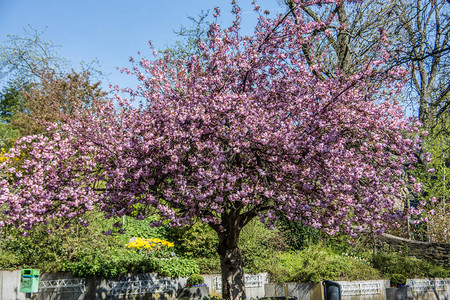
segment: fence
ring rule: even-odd
[[[342,300],[382,300],[386,299],[385,291],[386,287],[389,287],[389,281],[385,280],[376,280],[372,281],[341,281],[337,282],[341,285],[342,291],[341,289]],[[284,284],[266,284],[265,289],[265,297],[295,297],[300,300],[321,300],[323,296],[323,288],[321,283],[288,283]]]
[[[253,275],[247,274],[245,276],[245,282],[246,294],[247,298],[251,298],[255,299],[257,298],[264,297],[265,294],[264,287],[268,282],[268,273],[261,273]],[[221,295],[221,290],[222,286],[221,275],[217,274],[213,274],[209,275],[203,275],[205,282],[209,288],[212,295]]]
[[[450,278],[445,279],[407,279],[407,285],[411,288],[412,294],[414,300],[426,300],[431,299],[450,300]]]
[[[31,298],[37,300],[80,300],[87,299],[91,300],[112,299],[164,299],[168,300],[175,299],[177,290],[185,286],[187,278],[164,278],[154,274],[141,274],[124,276],[111,280],[93,278],[79,279],[65,273],[56,273],[52,274],[41,274],[38,293],[34,293]],[[253,275],[245,275],[247,299],[255,299],[263,297],[295,297],[299,300],[323,300],[323,288],[321,283],[287,283],[283,284],[269,283],[267,273]],[[374,280],[372,281],[339,281],[342,288],[342,300],[386,300],[386,288],[390,286],[388,280]],[[445,279],[408,279],[407,284],[411,289],[414,300],[450,300],[450,278]],[[20,282],[20,271],[0,271],[0,300],[18,300],[27,299],[25,294],[19,292]],[[212,295],[221,295],[221,277],[217,274],[203,276]]]
[[[175,278],[177,279],[159,277],[157,274],[143,274],[123,276],[115,279],[109,280],[94,278],[88,278],[84,279],[76,278],[67,273],[56,273],[52,274],[42,274],[39,283],[39,288],[38,292],[31,295],[31,299],[42,300],[80,300],[87,299],[91,300],[110,299],[151,299],[155,298],[164,299],[174,299],[177,291],[186,284],[187,278]],[[0,299],[5,300],[18,300],[27,299],[25,293],[19,292],[20,282],[20,271],[0,271]]]

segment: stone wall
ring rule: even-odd
[[[402,238],[387,234],[382,234],[378,239],[379,243],[387,247],[389,251],[396,251],[403,252],[410,256],[415,256],[416,258],[433,261],[440,265],[446,266],[450,265],[450,243],[433,243],[421,242]]]

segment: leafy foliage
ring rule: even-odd
[[[63,270],[71,272],[75,277],[97,276],[105,278],[112,278],[129,273],[136,273],[157,272],[160,276],[177,277],[186,277],[192,274],[198,273],[199,269],[194,260],[185,258],[162,259],[148,258],[139,254],[130,252],[120,252],[112,257],[92,256],[86,257],[80,261],[68,263],[65,264]]]
[[[239,246],[242,251],[244,259],[244,269],[250,273],[256,273],[265,271],[267,267],[267,262],[271,260],[275,254],[275,253],[286,250],[289,248],[285,241],[285,239],[281,232],[276,227],[272,230],[265,224],[261,223],[258,219],[254,219],[242,230],[239,241]]]
[[[220,260],[218,256],[213,258],[209,257],[196,257],[194,258],[197,263],[198,266],[201,274],[220,274],[221,272]]]
[[[84,257],[108,256],[117,247],[124,248],[123,243],[117,243],[113,236],[105,236],[101,234],[104,228],[111,226],[112,221],[99,218],[103,214],[96,212],[91,212],[86,217],[91,223],[91,227],[85,227],[80,225],[68,228],[63,228],[64,223],[55,222],[45,225],[38,226],[28,233],[28,236],[23,236],[23,231],[12,228],[3,228],[0,232],[2,238],[0,244],[3,253],[7,253],[12,261],[17,260],[21,266],[39,267],[44,271],[60,271],[65,263],[83,260]],[[9,268],[13,266],[10,261],[3,260],[3,267]]]
[[[434,131],[427,135],[423,142],[423,149],[428,152],[430,156],[424,154],[420,155],[421,159],[416,169],[409,172],[423,184],[422,192],[416,196],[421,201],[425,201],[429,200],[426,209],[427,214],[424,214],[421,219],[416,220],[417,224],[423,222],[425,226],[419,226],[425,230],[419,233],[425,236],[427,241],[446,243],[450,242],[450,231],[447,229],[450,228],[450,208],[449,204],[450,194],[450,140],[447,132],[442,132],[435,126]],[[450,121],[449,117],[446,121]]]
[[[92,276],[111,278],[128,273],[157,272],[171,277],[186,276],[196,273],[206,274],[220,272],[220,259],[207,253],[205,257],[197,253],[196,256],[167,260],[148,259],[144,256],[126,249],[124,240],[129,240],[128,234],[107,236],[99,234],[118,220],[107,220],[100,218],[98,212],[91,215],[92,226],[57,230],[50,235],[44,227],[34,229],[28,237],[24,237],[16,230],[11,228],[2,234],[0,265],[0,269],[15,269],[25,267],[37,267],[46,272],[67,271],[79,277]],[[322,245],[305,247],[302,251],[287,251],[283,236],[276,229],[271,231],[263,224],[254,220],[242,231],[240,244],[245,260],[245,268],[247,272],[269,271],[273,281],[285,282],[296,281],[317,281],[322,279],[339,280],[357,280],[383,278],[392,278],[396,273],[409,278],[420,277],[450,277],[450,270],[417,259],[405,257],[399,254],[379,254],[373,258],[365,253],[350,256],[344,253],[339,255],[334,251],[342,251],[341,241],[335,239],[328,241],[328,247]],[[196,241],[190,240],[186,247],[190,251],[180,251],[188,254],[192,249],[192,245],[200,245],[211,235],[206,231],[196,231],[202,225],[197,223],[194,235],[189,235],[189,228],[153,228],[161,231],[165,230],[173,237],[177,231],[188,233],[189,239],[196,235]],[[125,222],[130,232],[140,232],[141,228],[146,228],[149,220],[134,220],[130,219]],[[177,249],[183,249],[184,245],[181,241]],[[161,234],[161,238],[169,239]],[[370,267],[373,262],[374,269]]]
[[[197,264],[193,259],[183,258],[178,259],[160,260],[156,261],[158,262],[156,271],[161,275],[165,276],[176,277],[185,277],[189,276],[193,274],[199,273],[199,269]]]
[[[22,136],[27,135],[43,133],[50,123],[58,122],[62,122],[79,109],[87,110],[93,107],[93,101],[99,101],[107,94],[101,90],[99,82],[93,82],[90,73],[86,72],[82,72],[78,73],[74,71],[67,73],[59,74],[52,70],[48,70],[41,73],[39,83],[32,83],[21,93],[23,110],[19,110],[13,107],[14,113],[9,121],[13,127],[20,132]]]
[[[15,114],[25,111],[25,100],[23,96],[23,92],[29,88],[29,83],[26,83],[14,81],[8,81],[0,93],[0,120],[4,123],[11,121]]]
[[[49,235],[48,230],[54,226],[41,226],[32,230],[27,237],[22,236],[20,231],[12,228],[2,230],[0,269],[16,269],[22,267],[38,267],[44,272],[50,272],[65,271],[73,273],[76,277],[97,276],[107,278],[113,278],[119,275],[129,273],[157,272],[162,275],[171,277],[186,276],[199,272],[199,267],[193,258],[163,259],[149,258],[140,253],[136,253],[125,247],[125,239],[128,243],[127,234],[121,235],[117,234],[106,236],[100,233],[110,228],[118,220],[113,218],[109,220],[103,218],[99,212],[89,214],[88,219],[91,223],[89,227],[81,226],[55,230]],[[126,224],[131,233],[139,232],[144,226],[148,227],[148,220],[139,221],[129,219]],[[154,235],[156,231],[149,231]],[[159,227],[157,231],[162,231]]]
[[[176,240],[175,246],[176,252],[184,256],[195,258],[201,270],[207,273],[216,273],[220,271],[220,263],[217,253],[218,242],[216,233],[208,226],[201,222],[197,222],[193,225],[179,228],[168,228],[168,235],[171,239]],[[268,260],[272,257],[275,252],[288,249],[284,236],[278,229],[270,230],[267,226],[255,218],[242,230],[239,240],[239,246],[242,251],[244,258],[244,268],[249,272],[255,273],[264,270]]]
[[[194,285],[203,284],[204,282],[204,277],[198,274],[194,274],[190,276],[189,277],[187,280],[187,285],[190,286]]]
[[[401,285],[406,285],[406,280],[407,280],[406,276],[405,276],[401,274],[392,274],[391,279],[390,277],[390,282],[391,286],[396,287],[403,286]]]
[[[169,239],[174,241],[176,252],[181,255],[194,258],[196,257],[213,258],[217,258],[217,247],[218,243],[217,234],[206,224],[202,222],[195,222],[192,226],[188,226],[176,228],[177,227],[168,228],[166,233]]]
[[[4,158],[4,154],[14,145],[14,141],[20,136],[18,131],[14,129],[9,125],[11,124],[6,124],[0,123],[0,146],[2,154],[1,154]]]
[[[143,220],[138,220],[134,217],[124,216],[122,219],[118,218],[114,218],[119,222],[123,222],[124,234],[119,236],[123,237],[123,240],[126,244],[132,237],[152,237],[165,239],[169,240],[173,240],[168,232],[172,229],[166,226],[154,227],[150,226],[150,223],[157,221],[158,217],[155,215],[151,215]]]
[[[373,257],[372,263],[374,267],[380,270],[385,277],[390,278],[395,274],[400,274],[408,278],[446,278],[450,276],[450,269],[438,266],[435,265],[426,261],[396,253],[386,254],[380,253]]]
[[[302,225],[301,223],[290,220],[284,215],[281,215],[276,224],[278,229],[284,236],[287,244],[294,250],[301,250],[309,245],[318,243],[322,236],[321,231],[315,228],[310,227]]]
[[[369,263],[349,257],[341,256],[334,253],[328,248],[320,246],[311,246],[301,251],[291,252],[281,252],[276,254],[269,267],[269,271],[271,275],[271,280],[277,282],[317,282],[323,280],[358,280],[377,279],[381,278],[381,273],[371,267]]]

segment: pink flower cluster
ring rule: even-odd
[[[317,64],[309,65],[301,48],[315,42],[310,33],[323,26],[323,22],[308,23],[279,16],[273,20],[261,15],[253,37],[239,35],[239,22],[223,30],[216,24],[211,25],[208,41],[199,44],[202,55],[179,60],[166,56],[152,61],[142,58],[129,71],[141,81],[137,90],[127,89],[132,98],[145,99],[140,106],[118,96],[113,100],[100,103],[93,110],[81,111],[68,123],[51,129],[47,135],[22,138],[8,155],[17,158],[24,152],[26,158],[15,169],[8,161],[1,164],[0,201],[6,223],[29,229],[52,218],[78,219],[85,212],[97,206],[112,217],[132,214],[138,203],[157,208],[163,220],[169,220],[172,226],[187,224],[197,217],[221,231],[228,231],[230,218],[236,218],[243,227],[248,220],[258,215],[270,221],[277,217],[277,212],[284,212],[289,219],[332,233],[340,230],[352,235],[367,224],[379,231],[402,216],[403,212],[394,210],[394,202],[401,201],[402,167],[415,162],[414,151],[418,149],[418,140],[407,137],[418,132],[418,124],[405,118],[400,107],[390,101],[389,85],[396,86],[396,82],[389,79],[402,74],[402,70],[391,70],[388,78],[380,61],[366,66],[358,73],[347,77],[337,70],[335,76],[323,79],[315,75],[321,70],[321,57],[315,57]],[[120,104],[120,110],[114,110],[114,100]],[[377,82],[383,82],[383,89],[378,88]]]

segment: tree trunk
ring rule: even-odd
[[[376,256],[377,254],[377,245],[376,236],[375,232],[372,231],[371,233],[372,237],[373,249],[373,255]]]
[[[242,253],[238,246],[239,235],[242,228],[239,224],[238,219],[232,216],[225,218],[226,227],[227,229],[223,232],[218,232],[219,243],[218,246],[218,252],[221,264],[222,286],[222,298],[229,300],[246,299],[243,265],[243,258]]]
[[[236,299],[246,299],[245,291],[245,287],[243,265],[243,258],[241,250],[236,246],[232,248],[228,248],[225,243],[219,243],[219,247],[218,252],[220,257],[222,280],[222,295],[223,299],[235,300]]]
[[[222,213],[221,218],[221,224],[208,224],[217,232],[219,241],[217,250],[219,255],[221,264],[222,286],[222,298],[229,300],[237,300],[246,299],[244,271],[243,266],[243,256],[241,251],[238,246],[239,236],[243,227],[258,214],[258,210],[249,211],[240,215],[241,206],[237,207],[229,206],[233,209],[231,209]]]

